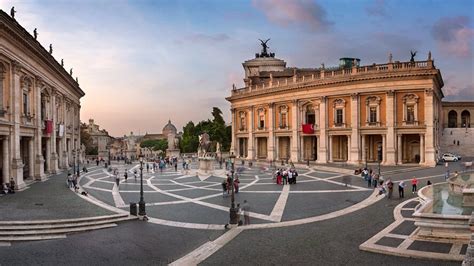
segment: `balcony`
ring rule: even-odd
[[[289,130],[289,126],[285,124],[280,124],[278,127],[279,130]]]
[[[365,125],[367,127],[380,127],[381,125],[381,123],[379,122],[369,122],[367,121]]]
[[[403,121],[402,124],[404,126],[419,126],[419,121],[414,120],[412,121]]]
[[[346,124],[344,123],[339,123],[335,122],[334,124],[334,128],[346,128]]]
[[[268,129],[265,127],[257,127],[257,131],[265,131]]]
[[[238,132],[246,132],[247,131],[246,127],[239,127]]]

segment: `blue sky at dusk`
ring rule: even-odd
[[[437,1],[388,1],[378,0],[362,1],[336,0],[330,1],[288,0],[222,1],[75,1],[0,1],[0,8],[8,13],[13,4],[17,11],[16,20],[29,31],[38,28],[40,42],[46,47],[52,42],[56,59],[64,58],[66,69],[72,68],[86,94],[82,101],[81,117],[84,122],[92,118],[115,137],[131,132],[159,132],[170,118],[179,129],[189,120],[197,121],[208,118],[213,106],[221,107],[228,122],[230,105],[223,99],[229,95],[233,83],[242,87],[243,71],[242,62],[252,58],[260,50],[259,39],[270,38],[269,49],[291,66],[304,67],[318,67],[324,62],[326,66],[337,65],[339,57],[359,57],[362,65],[387,62],[389,52],[396,61],[409,61],[411,50],[418,50],[416,60],[426,60],[429,50],[444,79],[446,100],[474,100],[473,64],[474,28],[474,1],[465,0]]]

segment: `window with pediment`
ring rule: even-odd
[[[314,107],[312,104],[310,104],[306,106],[306,111],[305,116],[306,120],[306,124],[313,124],[313,126],[316,122],[316,117]]]
[[[22,112],[24,116],[30,117],[31,115],[31,105],[30,101],[32,88],[32,82],[30,78],[25,76],[22,80],[21,84],[22,90]]]
[[[404,125],[416,125],[418,122],[418,115],[417,117],[418,109],[418,104],[419,98],[420,97],[415,94],[411,93],[412,94],[407,94],[402,98],[403,100],[403,121]]]
[[[366,107],[367,119],[366,124],[369,126],[375,126],[380,124],[380,110],[381,98],[377,96],[371,96],[366,99]]]
[[[265,127],[265,110],[264,108],[260,108],[257,110],[258,116],[258,129],[264,129]]]
[[[282,106],[280,106],[279,109],[280,118],[279,125],[280,128],[283,129],[288,127],[288,106],[284,105]]]
[[[246,128],[246,112],[241,111],[239,114],[240,124],[239,130],[242,131],[244,131]]]
[[[346,101],[343,99],[342,98],[334,100],[333,104],[334,114],[334,126],[337,127],[344,127],[345,125],[345,107]]]

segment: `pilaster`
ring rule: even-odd
[[[254,145],[254,106],[250,106],[252,107],[249,107],[249,116],[248,141],[248,154],[247,159],[252,160],[255,158],[254,155],[255,148]]]
[[[270,103],[269,105],[268,118],[268,130],[269,134],[268,141],[268,153],[267,158],[270,160],[275,160],[275,143],[274,128],[275,120],[274,103]]]
[[[13,125],[12,130],[10,133],[10,147],[12,163],[11,166],[11,176],[14,180],[18,189],[20,189],[26,186],[23,180],[23,163],[21,158],[20,149],[20,135],[21,113],[21,103],[18,99],[22,99],[21,82],[20,78],[22,66],[18,62],[14,61],[12,63],[12,74],[13,74],[11,94],[12,112],[12,119]]]
[[[436,155],[434,139],[434,115],[433,108],[434,110],[433,101],[434,94],[432,88],[425,90],[425,121],[426,129],[424,141],[425,151],[424,156],[425,161],[424,164],[428,166],[432,166],[432,167],[436,166]]]
[[[360,110],[359,105],[359,96],[356,92],[351,95],[351,127],[352,129],[349,141],[350,148],[349,153],[349,163],[356,164],[360,164],[360,159],[359,130],[360,120],[359,122],[360,117],[359,110]]]
[[[396,110],[396,104],[394,95],[394,91],[391,90],[386,93],[386,120],[387,124],[386,145],[386,150],[384,160],[386,165],[396,165],[395,140],[395,132]]]
[[[320,131],[319,142],[318,158],[317,161],[319,163],[327,163],[328,154],[327,145],[327,103],[326,105],[327,98],[323,95],[320,99],[319,110]]]
[[[291,116],[292,122],[291,129],[292,133],[291,142],[291,150],[290,158],[292,162],[297,162],[299,161],[298,150],[300,149],[299,145],[298,132],[299,123],[298,122],[298,109],[299,111],[298,104],[298,100],[294,100],[292,103],[292,109]]]

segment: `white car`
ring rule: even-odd
[[[453,154],[447,153],[446,153],[442,155],[442,160],[445,162],[450,161],[454,162],[458,161],[458,157]]]

